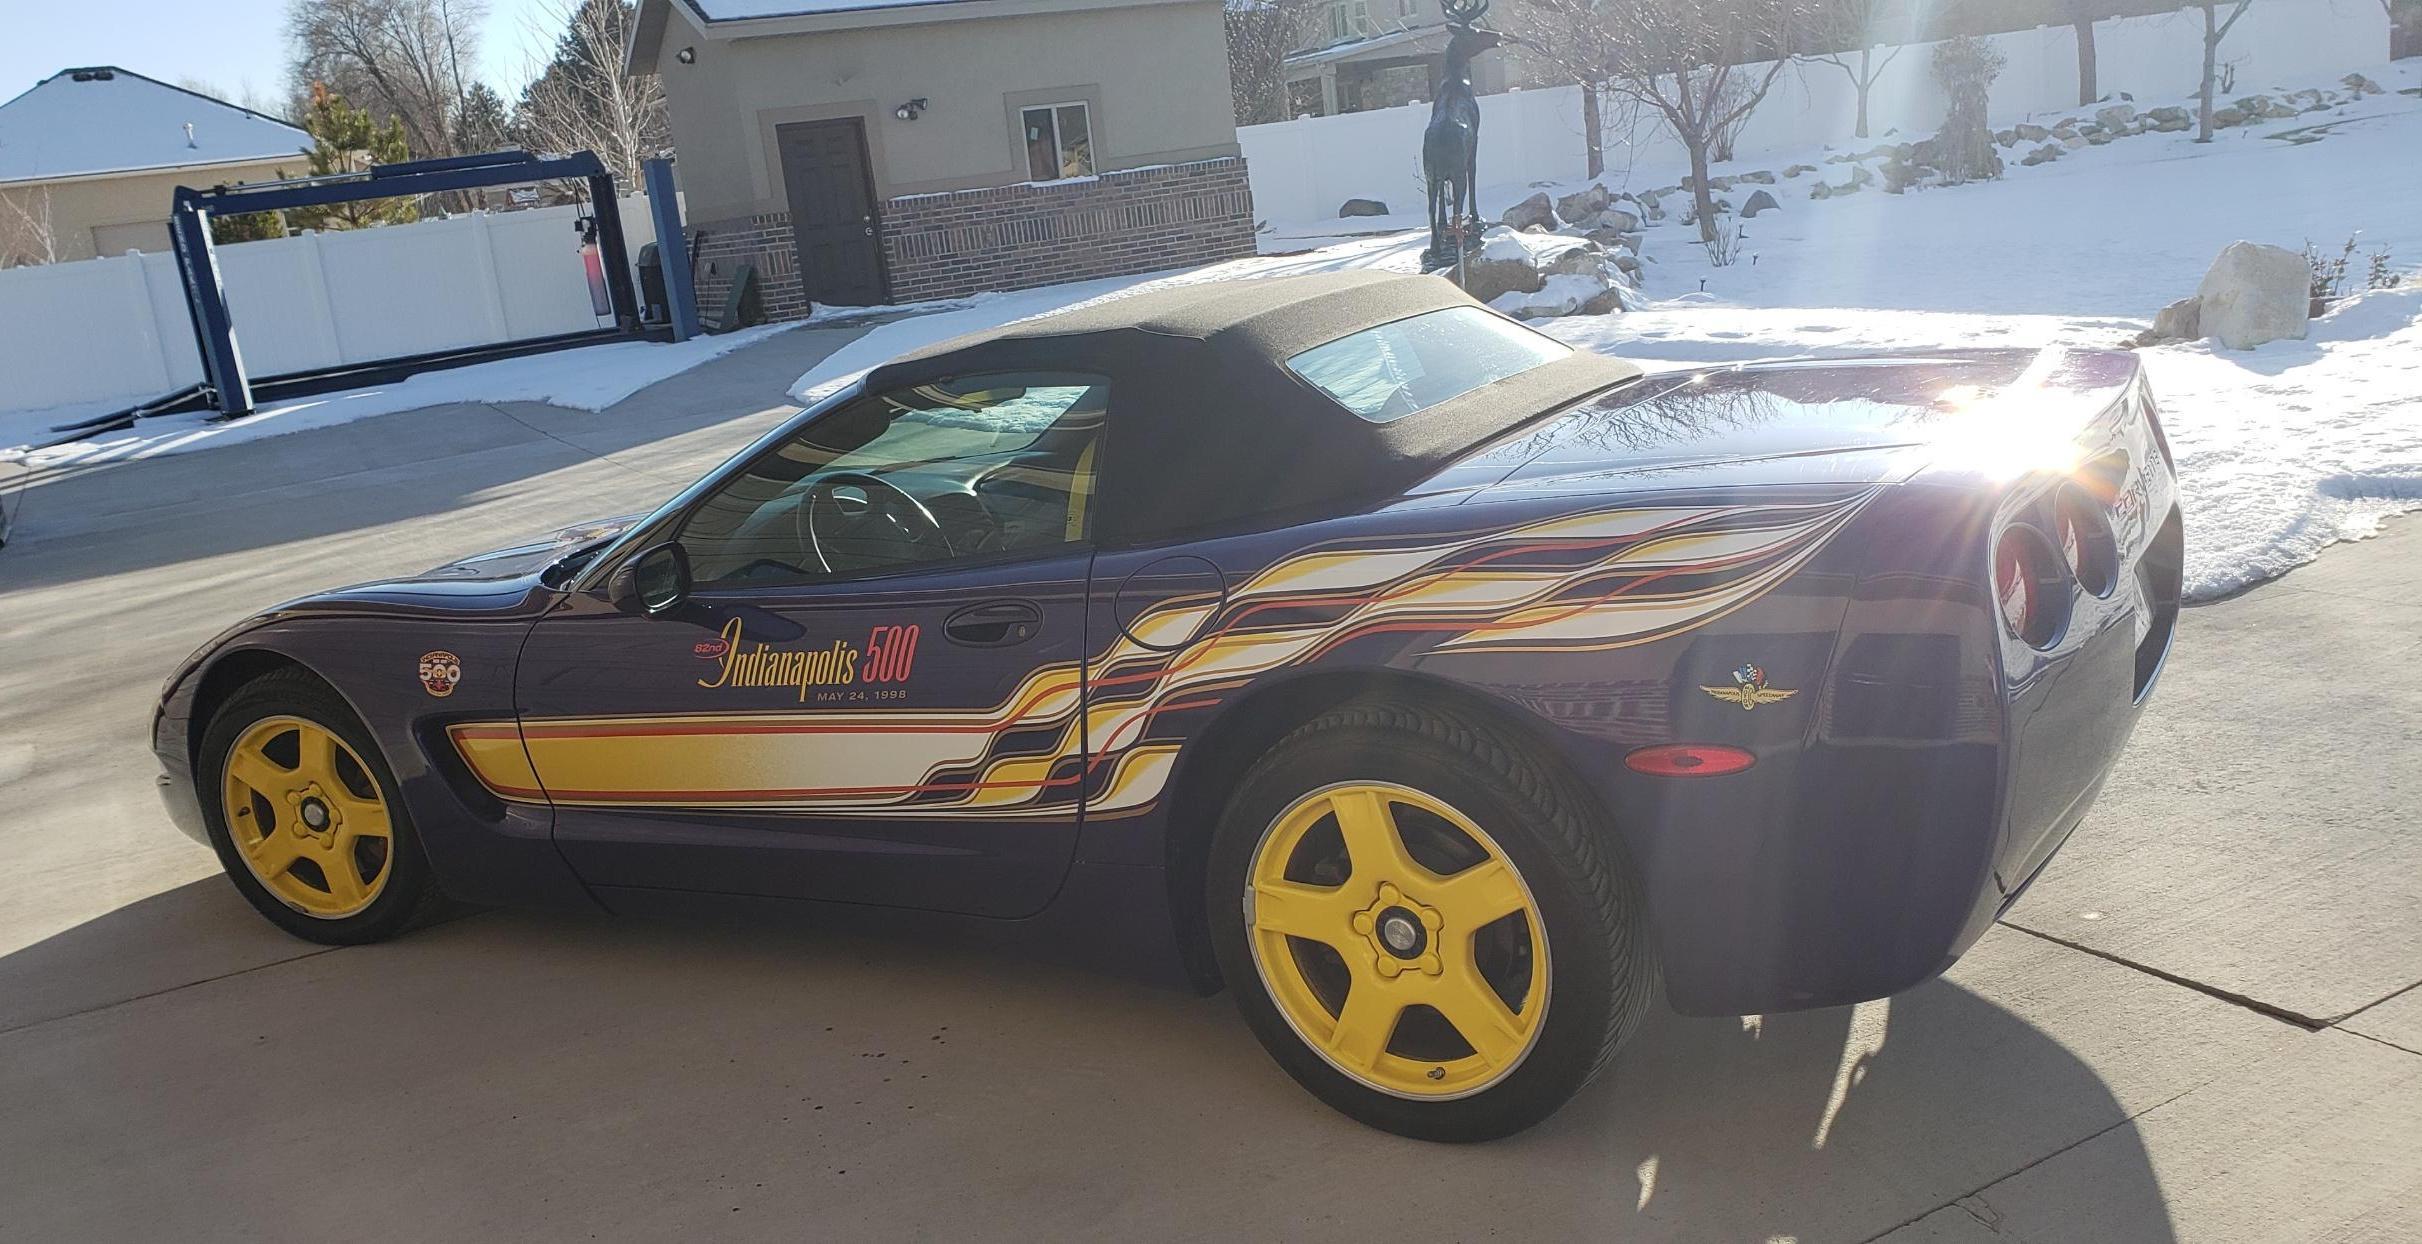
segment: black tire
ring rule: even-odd
[[[1417,1139],[1460,1143],[1495,1139],[1523,1130],[1550,1116],[1599,1073],[1639,1025],[1659,987],[1635,871],[1616,840],[1586,818],[1587,797],[1558,771],[1531,760],[1493,728],[1456,712],[1382,700],[1345,705],[1302,726],[1275,745],[1249,770],[1215,831],[1206,872],[1206,905],[1215,953],[1247,1024],[1276,1061],[1305,1088],[1333,1108],[1370,1126]],[[1553,965],[1539,1031],[1512,1071],[1468,1096],[1421,1100],[1378,1089],[1340,1070],[1299,1035],[1269,991],[1252,955],[1242,902],[1257,847],[1282,812],[1309,794],[1343,783],[1377,783],[1409,788],[1453,806],[1496,841],[1530,892]]]
[[[195,786],[211,842],[232,885],[262,916],[298,938],[328,945],[365,944],[389,939],[435,916],[444,906],[391,770],[374,739],[345,702],[320,680],[300,670],[281,670],[264,675],[240,687],[213,711],[197,757]],[[270,717],[295,717],[315,724],[342,740],[362,761],[385,804],[390,826],[383,887],[366,907],[349,915],[331,919],[308,914],[279,899],[256,877],[235,846],[221,797],[229,751],[248,729]]]

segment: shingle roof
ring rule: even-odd
[[[0,184],[81,176],[293,157],[300,168],[302,151],[313,143],[307,131],[252,111],[112,66],[61,70],[0,107]]]

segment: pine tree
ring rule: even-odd
[[[324,84],[314,83],[303,126],[316,142],[308,154],[309,174],[314,177],[366,172],[375,165],[399,163],[410,159],[404,128],[399,119],[391,119],[383,128],[363,109],[355,108]],[[408,198],[386,198],[292,210],[288,222],[297,229],[352,229],[413,222],[419,218],[417,202]]]
[[[454,121],[453,137],[455,150],[462,154],[473,154],[499,150],[509,145],[507,108],[498,93],[485,82],[473,84],[466,94],[462,108]]]
[[[210,217],[209,221],[213,243],[217,245],[281,238],[288,235],[278,213],[262,212]]]

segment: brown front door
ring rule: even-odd
[[[795,236],[798,262],[806,296],[817,304],[848,306],[878,305],[888,300],[863,122],[850,118],[782,125],[776,128],[781,164]]]

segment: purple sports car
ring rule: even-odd
[[[1878,999],[1944,971],[2020,893],[2085,814],[2163,665],[2179,603],[2182,535],[2170,455],[2132,355],[1994,351],[1654,373],[1573,349],[1490,312],[1441,279],[1360,273],[1167,288],[1038,318],[899,358],[787,422],[645,518],[293,602],[242,623],[190,659],[168,682],[152,729],[169,807],[265,916],[302,938],[347,944],[394,936],[441,901],[635,913],[755,906],[977,927],[1162,966],[1206,990],[1225,984],[1273,1058],[1317,1097],[1372,1126],[1437,1140],[1499,1137],[1545,1118],[1602,1068],[1657,998],[1689,1015],[1771,1012]]]

